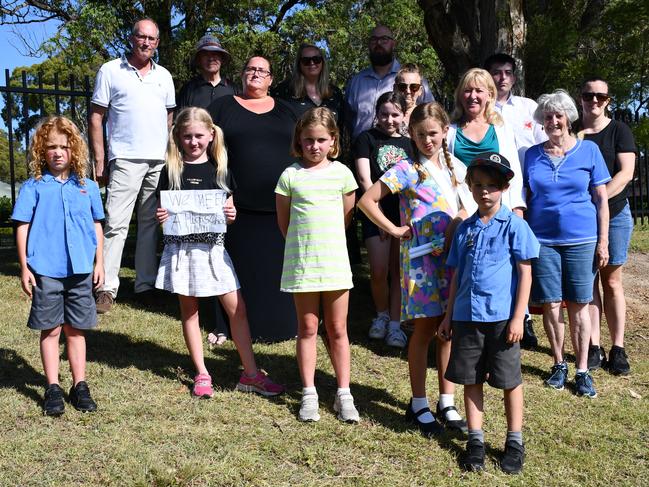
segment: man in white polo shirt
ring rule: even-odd
[[[89,123],[89,134],[95,157],[95,172],[99,184],[107,184],[106,213],[104,242],[105,285],[97,292],[97,312],[102,313],[109,311],[117,295],[122,254],[132,213],[137,201],[137,240],[135,258],[136,279],[133,290],[144,298],[153,291],[157,270],[156,248],[158,223],[155,219],[156,199],[155,192],[163,163],[175,100],[175,92],[172,77],[167,70],[152,60],[159,43],[159,29],[152,19],[143,19],[135,23],[129,39],[132,47],[131,52],[104,64],[97,73]],[[107,134],[108,156],[104,152],[103,117],[107,118]]]
[[[521,165],[523,168],[525,152],[531,147],[548,139],[541,125],[534,121],[533,114],[538,104],[533,99],[512,95],[512,89],[517,80],[516,73],[516,62],[513,57],[503,53],[498,53],[488,57],[483,64],[485,70],[489,71],[497,88],[496,110],[500,112],[506,124],[512,126]],[[532,322],[529,315],[526,315],[523,337],[521,341],[521,347],[534,350],[538,344],[538,340],[534,332]]]

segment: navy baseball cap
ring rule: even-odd
[[[468,166],[468,168],[480,166],[490,166],[496,169],[504,175],[509,181],[515,176],[508,160],[502,155],[496,152],[485,152],[480,154],[479,154],[472,160]]]

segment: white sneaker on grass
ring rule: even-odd
[[[395,327],[390,327],[387,332],[385,343],[389,346],[404,349],[407,343],[407,337],[405,333],[401,329],[398,325]]]
[[[353,423],[357,423],[361,420],[359,414],[354,404],[354,400],[352,395],[348,393],[336,395],[333,407],[334,411],[338,413],[337,418],[344,422]]]
[[[380,314],[375,318],[374,318],[370,327],[368,334],[369,338],[374,339],[381,340],[385,338],[386,336],[388,324],[390,320],[388,316],[384,314]]]
[[[302,396],[300,410],[299,409],[298,420],[305,422],[315,422],[319,421],[320,417],[319,412],[319,403],[317,394],[303,394]]]

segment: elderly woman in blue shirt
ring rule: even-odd
[[[587,367],[587,360],[591,328],[588,305],[592,298],[592,289],[596,270],[606,265],[608,260],[608,214],[606,184],[611,178],[598,148],[593,142],[576,139],[570,126],[579,116],[572,97],[562,90],[540,96],[534,117],[537,122],[542,124],[549,140],[529,149],[525,156],[523,182],[527,197],[527,221],[541,244],[539,258],[532,263],[533,277],[531,300],[543,305],[543,322],[549,340],[554,361],[550,376],[544,383],[548,386],[562,391],[568,374],[568,367],[563,357],[564,329],[560,301],[566,302],[573,348],[576,358],[575,388],[577,395],[592,398],[596,397],[596,391]]]

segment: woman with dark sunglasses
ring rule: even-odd
[[[406,101],[407,109],[404,119],[402,135],[409,136],[407,129],[410,115],[418,103],[416,102],[423,102],[420,98],[423,93],[422,82],[422,76],[418,66],[411,63],[403,64],[395,77],[395,82],[393,86],[393,91],[398,91],[403,95]]]
[[[333,113],[339,128],[342,128],[343,101],[342,91],[329,82],[329,69],[327,61],[321,49],[314,45],[305,43],[301,45],[298,49],[294,64],[292,73],[290,78],[280,83],[271,93],[275,97],[288,101],[298,117],[311,108],[322,106],[330,109]]]
[[[624,338],[626,305],[622,281],[622,267],[627,259],[627,253],[633,228],[633,220],[629,206],[627,185],[634,176],[636,148],[632,133],[628,126],[607,116],[607,109],[610,104],[610,99],[607,82],[599,78],[590,78],[583,83],[581,91],[582,127],[579,137],[593,142],[598,145],[612,178],[606,185],[609,211],[609,260],[607,265],[601,269],[594,282],[593,299],[589,308],[592,323],[591,342],[588,355],[588,365],[589,369],[606,368],[614,375],[626,375],[631,371],[624,348]],[[608,325],[612,347],[607,360],[604,351],[600,346],[600,331],[602,308],[602,295],[604,310]],[[603,293],[600,295],[599,282],[601,280]]]

